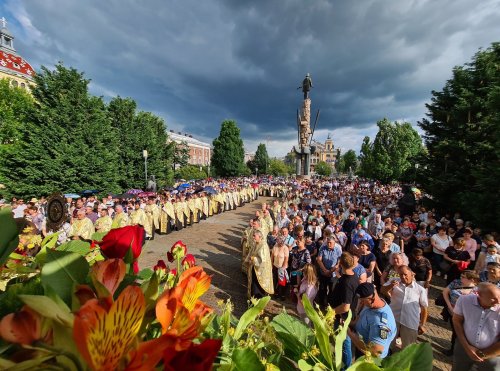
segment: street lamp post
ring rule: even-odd
[[[145,167],[145,172],[146,188],[147,186],[148,181],[147,168],[147,164],[148,152],[147,150],[143,150],[143,154]]]
[[[255,174],[257,178],[258,172],[258,167],[255,168]]]
[[[417,162],[415,165],[415,177],[414,184],[416,184],[417,177],[417,173],[419,166],[419,165]]]

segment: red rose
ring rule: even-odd
[[[176,242],[175,242],[171,248],[170,252],[173,254],[174,258],[181,258],[185,256],[187,252],[187,246],[180,240]]]
[[[157,264],[154,267],[154,271],[161,270],[162,270],[166,271],[167,269],[166,263],[162,260],[158,260]]]
[[[183,260],[182,263],[183,266],[187,266],[187,268],[193,267],[194,266],[196,261],[195,262],[195,257],[191,254],[187,254]]]
[[[130,247],[132,250],[133,258],[136,259],[140,256],[144,240],[144,229],[139,226],[127,226],[125,227],[110,230],[104,237],[102,241],[98,243],[103,254],[108,258],[118,258],[123,259],[126,255]]]
[[[167,258],[169,262],[173,262],[174,261],[174,257],[172,253],[171,252],[167,252]]]
[[[179,370],[183,369],[193,371],[201,371],[210,370],[222,344],[222,340],[216,339],[208,339],[199,344],[191,343],[189,347],[185,350],[180,351],[176,351],[172,348],[168,348],[164,353],[163,357],[164,365],[164,370],[168,371],[173,370]]]

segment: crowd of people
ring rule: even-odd
[[[364,354],[367,350],[382,357],[413,344],[426,330],[429,301],[428,292],[434,274],[447,283],[442,295],[443,319],[451,321],[453,331],[452,348],[443,352],[454,357],[453,370],[469,370],[475,363],[480,370],[500,369],[500,250],[493,234],[485,234],[470,221],[464,221],[458,212],[452,215],[419,206],[410,188],[365,181],[344,180],[307,181],[288,184],[283,197],[277,198],[270,204],[263,204],[242,234],[242,270],[247,276],[249,298],[273,295],[276,300],[291,300],[296,303],[298,315],[310,324],[301,301],[304,295],[324,309],[329,306],[335,310],[335,326],[343,325],[350,310],[353,316],[343,348],[343,365],[348,368],[354,358]]]
[[[211,180],[190,184],[142,197],[138,195],[66,198],[67,218],[58,231],[50,230],[47,221],[47,200],[43,197],[25,202],[21,199],[4,200],[0,195],[0,207],[10,206],[15,218],[26,223],[32,233],[44,237],[59,231],[58,244],[77,239],[87,241],[98,238],[111,229],[131,225],[143,225],[147,239],[154,239],[156,234],[173,233],[217,214],[231,210],[257,199],[259,195],[273,197],[272,204],[263,203],[242,235],[242,270],[247,276],[248,297],[274,296],[276,300],[293,301],[301,318],[310,325],[302,300],[304,295],[325,310],[329,305],[335,312],[335,327],[343,325],[350,311],[352,315],[347,338],[343,345],[343,363],[346,368],[358,357],[368,351],[383,358],[416,342],[419,335],[425,333],[429,302],[428,293],[433,277],[438,276],[447,283],[435,305],[443,305],[442,316],[452,327],[452,347],[444,353],[454,356],[453,370],[469,370],[474,363],[481,370],[493,370],[500,367],[500,248],[493,233],[485,234],[470,221],[464,221],[459,213],[447,214],[418,205],[411,190],[396,184],[387,185],[363,180],[338,179],[303,181],[242,178],[229,180]]]
[[[30,234],[45,237],[58,232],[58,245],[71,240],[91,241],[100,238],[111,229],[132,225],[139,225],[144,228],[147,240],[154,239],[155,235],[171,233],[195,224],[217,214],[234,209],[256,199],[261,191],[277,196],[282,194],[283,184],[258,184],[253,178],[242,178],[235,180],[210,180],[188,183],[155,193],[144,193],[117,195],[107,194],[100,198],[93,194],[76,198],[74,194],[66,198],[66,218],[58,230],[51,230],[47,217],[47,197],[33,198],[26,202],[22,199],[14,198],[9,202],[0,195],[0,207],[10,207],[16,220],[23,223],[23,229],[28,228]]]

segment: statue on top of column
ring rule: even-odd
[[[306,76],[303,81],[301,87],[297,88],[298,89],[302,88],[302,89],[304,96],[304,100],[309,98],[309,92],[313,86],[312,84],[312,80],[309,73],[307,73]]]

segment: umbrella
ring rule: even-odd
[[[121,195],[116,196],[119,198],[127,199],[131,199],[136,197],[136,195],[132,193],[125,193]]]
[[[203,191],[208,193],[209,194],[215,194],[219,193],[213,188],[214,187],[208,186],[204,188],[203,187]]]
[[[177,189],[183,191],[181,190],[185,190],[185,189],[190,187],[191,185],[189,183],[185,183],[180,185],[177,187]]]
[[[85,190],[81,192],[80,192],[83,196],[96,194],[100,192],[99,190]]]
[[[72,193],[67,193],[69,194],[64,194],[64,197],[67,198],[72,198],[77,199],[81,197],[80,195]]]
[[[143,190],[139,189],[131,189],[126,192],[128,194],[132,194],[134,195],[139,194],[144,192]]]
[[[147,197],[156,196],[156,193],[154,192],[141,192],[143,193],[139,193],[137,196],[142,198],[143,197]]]

